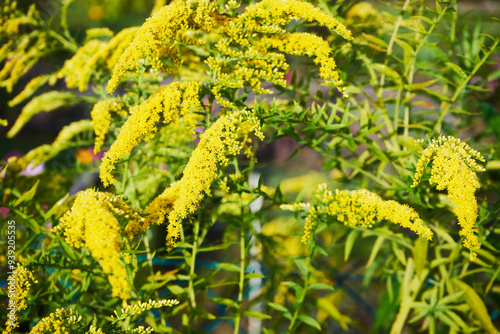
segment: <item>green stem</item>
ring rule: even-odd
[[[310,279],[311,273],[309,270],[309,263],[308,265],[308,271],[306,277],[304,281],[303,290],[301,294],[300,298],[298,302],[291,321],[287,331],[287,333],[292,333],[295,329],[294,327],[298,318],[299,313],[304,301],[307,289],[309,285],[309,281]]]
[[[401,24],[404,12],[406,12],[408,6],[411,0],[406,0],[404,4],[401,12],[397,19],[392,35],[387,48],[387,52],[386,53],[387,57],[385,58],[384,65],[387,66],[388,60],[390,55],[391,57],[392,53],[392,49],[399,29]],[[379,93],[381,97],[383,94],[385,79],[385,74],[382,73],[379,88]]]
[[[194,235],[193,245],[191,255],[190,264],[190,268],[189,283],[188,287],[190,304],[192,309],[196,309],[196,303],[194,289],[195,267],[196,258],[198,246],[199,234],[200,224],[199,219],[196,219],[193,224],[194,224],[193,237]]]
[[[413,82],[415,71],[416,60],[417,56],[421,49],[425,44],[428,38],[434,31],[451,4],[447,4],[442,10],[437,18],[433,20],[432,24],[426,32],[422,36],[418,44],[412,53],[409,59],[408,65],[405,72],[405,77],[407,77],[407,85],[413,84]],[[405,98],[404,102],[405,106],[403,120],[404,136],[408,136],[409,130],[410,101],[411,93],[408,89],[405,94]],[[403,85],[400,85],[397,96],[395,108],[394,127],[397,130],[399,126],[399,109],[401,102],[401,97],[403,89]],[[420,36],[420,33],[417,33],[416,39],[418,40]]]
[[[295,326],[302,306],[306,295],[309,284],[310,278],[312,273],[310,269],[311,264],[311,260],[314,253],[315,243],[314,236],[314,232],[312,232],[310,241],[309,242],[308,255],[306,259],[306,263],[307,271],[305,275],[304,283],[302,287],[302,292],[298,301],[293,315],[290,324],[288,328],[287,333],[293,333],[295,330]]]
[[[76,53],[78,50],[79,49],[77,45],[73,43],[72,43],[59,34],[52,30],[49,30],[48,32],[50,36],[54,37],[56,39],[62,44],[64,48],[71,52]]]
[[[238,311],[236,315],[235,322],[234,333],[237,334],[239,333],[239,330],[241,318],[241,308],[243,297],[244,284],[245,268],[245,232],[242,224],[240,231],[240,265],[239,280],[238,303]],[[243,216],[243,208],[242,210],[242,218]]]

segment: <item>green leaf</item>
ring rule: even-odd
[[[346,239],[345,245],[344,256],[344,261],[347,261],[352,250],[354,243],[355,240],[359,232],[357,231],[359,230],[352,230],[348,235]]]
[[[60,246],[63,251],[73,262],[77,262],[78,260],[73,248],[71,247],[65,242],[60,239],[57,239]]]
[[[372,264],[376,257],[376,255],[377,255],[385,240],[385,237],[383,236],[378,236],[373,247],[368,261],[366,265],[366,269],[367,268]]]
[[[326,250],[320,246],[319,245],[315,245],[314,248],[315,251],[324,256],[328,256],[328,254]]]
[[[300,314],[298,317],[302,322],[316,329],[321,331],[321,327],[319,323],[313,318],[309,316],[304,314]]]
[[[64,197],[59,200],[45,213],[45,217],[50,217],[54,214],[57,209],[58,208],[66,201],[69,196],[69,193],[67,193]]]
[[[186,288],[180,287],[182,286],[174,285],[167,285],[168,289],[175,295],[179,295],[184,293],[186,292]]]
[[[289,314],[287,315],[291,316],[291,314],[287,308],[283,306],[272,302],[268,302],[267,305],[276,310],[284,314]]]
[[[412,47],[407,43],[399,39],[397,39],[394,41],[406,51],[404,52],[407,52],[411,54],[413,54],[414,51]]]
[[[465,291],[465,299],[467,303],[479,321],[480,321],[481,325],[486,332],[492,334],[497,332],[492,322],[487,309],[483,301],[474,289],[462,281],[455,279],[451,281],[458,291]]]
[[[22,203],[26,201],[30,201],[34,196],[36,192],[37,188],[38,185],[40,180],[37,180],[35,184],[32,186],[30,190],[24,193],[15,201],[14,206],[15,207]]]
[[[167,281],[162,281],[164,282],[153,283],[149,283],[142,286],[141,289],[145,291],[152,290],[156,290],[162,287],[169,282]]]
[[[221,269],[226,271],[237,272],[239,273],[240,271],[240,266],[237,265],[232,263],[219,263],[215,265]]]
[[[264,314],[260,312],[249,310],[242,312],[243,317],[244,316],[245,316],[253,318],[262,319],[271,319],[271,316]]]
[[[248,273],[244,275],[245,279],[260,278],[265,278],[265,276],[261,274],[255,273]]]
[[[231,307],[238,307],[238,303],[232,300],[233,299],[217,297],[209,300],[215,303],[225,305]]]
[[[318,299],[317,304],[318,308],[323,310],[324,311],[331,317],[341,326],[343,330],[347,331],[348,330],[348,326],[344,317],[331,301],[324,297]]]
[[[433,79],[425,82],[418,83],[414,83],[410,85],[406,85],[405,88],[409,90],[418,90],[424,88],[433,84],[437,82],[438,81],[437,79]]]
[[[295,259],[293,260],[295,264],[302,273],[304,275],[308,275],[306,274],[310,271],[309,270],[307,266],[304,261],[304,260],[299,259]]]
[[[386,48],[388,47],[387,43],[383,40],[379,38],[372,35],[366,34],[367,33],[362,33],[362,37],[369,41],[370,42],[385,49]]]
[[[428,94],[438,98],[441,101],[450,101],[450,99],[445,95],[436,91],[426,88],[421,88],[421,90]]]
[[[198,252],[207,252],[212,251],[221,250],[225,249],[234,244],[236,244],[233,242],[229,242],[219,245],[204,247],[198,249]]]
[[[400,74],[386,65],[377,63],[376,63],[372,65],[375,70],[395,79],[397,81],[401,80],[400,79]]]
[[[469,85],[465,86],[469,89],[481,92],[490,92],[491,90],[492,89],[486,88],[482,88],[477,86],[471,85]]]
[[[308,286],[308,290],[328,290],[332,291],[335,289],[331,286],[323,283],[315,283]]]

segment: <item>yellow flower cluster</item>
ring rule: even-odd
[[[57,233],[64,232],[66,242],[75,248],[86,247],[90,250],[92,257],[99,261],[112,287],[112,295],[125,299],[129,298],[130,285],[126,278],[127,272],[121,259],[121,250],[122,244],[120,237],[122,230],[116,216],[129,220],[144,220],[140,211],[134,209],[124,202],[121,198],[108,193],[97,192],[91,189],[79,193],[72,207],[60,220],[60,224],[53,229]],[[128,256],[124,254],[124,260],[128,263]]]
[[[239,21],[245,23],[245,30],[252,31],[259,31],[263,30],[268,33],[268,27],[272,28],[277,26],[284,27],[293,20],[305,19],[309,22],[317,21],[320,25],[330,28],[347,40],[352,40],[352,33],[341,23],[336,19],[306,1],[296,0],[264,0],[246,8],[244,13],[240,16]],[[272,32],[284,32],[282,28]]]
[[[66,86],[71,89],[78,87],[79,91],[86,91],[92,68],[87,66],[91,59],[101,50],[106,46],[106,42],[101,41],[97,39],[90,39],[87,43],[80,47],[73,57],[67,60],[57,75],[57,79],[65,78]]]
[[[285,26],[293,20],[305,19],[309,21],[316,21],[320,24],[334,30],[348,41],[352,39],[351,33],[336,19],[307,2],[298,0],[265,0],[246,7],[244,12],[233,20],[226,20],[222,31],[223,37],[215,47],[224,55],[207,59],[206,63],[215,73],[217,80],[212,90],[219,103],[227,107],[234,107],[230,102],[222,100],[221,87],[236,88],[242,88],[248,83],[255,92],[266,94],[272,91],[261,88],[261,80],[266,80],[285,87],[284,72],[289,68],[283,54],[270,51],[271,47],[283,52],[296,55],[306,55],[315,57],[315,62],[321,65],[320,73],[323,78],[332,80],[342,93],[341,81],[337,71],[335,61],[330,57],[331,49],[330,45],[320,37],[311,34],[299,33],[286,34]],[[243,52],[236,50],[243,48]]]
[[[246,7],[242,14],[234,17],[218,14],[216,5],[206,0],[190,0],[185,2],[179,1],[156,10],[153,16],[143,24],[134,40],[123,53],[113,70],[113,75],[107,86],[109,92],[113,92],[127,71],[137,68],[139,60],[144,60],[155,69],[166,72],[178,70],[181,62],[177,45],[192,44],[204,44],[204,41],[192,38],[187,30],[221,34],[215,48],[220,52],[217,56],[211,56],[205,61],[211,72],[212,80],[212,91],[220,104],[226,107],[236,107],[231,103],[222,99],[223,88],[242,88],[248,85],[257,93],[270,93],[270,91],[261,87],[263,79],[279,85],[286,85],[284,78],[288,65],[283,54],[269,50],[275,48],[282,52],[293,54],[313,56],[316,63],[321,65],[321,76],[326,79],[332,79],[341,92],[342,81],[335,69],[335,61],[330,57],[331,49],[328,43],[321,38],[311,34],[286,34],[285,26],[293,20],[317,21],[321,25],[332,29],[347,40],[353,39],[351,33],[336,19],[305,1],[297,0],[266,0]],[[233,4],[226,9],[234,8]],[[263,37],[267,43],[262,43]],[[174,41],[181,42],[174,45]]]
[[[33,116],[41,112],[49,112],[62,107],[75,104],[76,100],[75,95],[69,92],[59,91],[51,91],[35,97],[22,109],[21,113],[12,127],[7,134],[7,137],[11,138],[15,136]]]
[[[104,156],[100,168],[100,177],[105,187],[115,182],[111,173],[117,160],[130,153],[135,146],[142,140],[147,141],[153,137],[156,130],[156,124],[160,119],[160,114],[163,113],[164,123],[174,122],[192,110],[200,107],[199,93],[201,84],[197,82],[189,82],[185,83],[177,82],[158,88],[146,101],[130,110],[131,115],[124,124],[119,135],[109,150]]]
[[[315,207],[302,203],[298,203],[293,205],[282,206],[282,208],[295,211],[300,210],[308,211],[302,242],[307,243],[310,238],[318,218],[318,214],[322,212],[322,207],[325,206],[325,213],[329,216],[334,216],[340,222],[351,227],[371,228],[378,221],[386,220],[413,231],[418,235],[425,237],[429,240],[432,240],[433,233],[424,223],[419,217],[415,210],[406,205],[404,205],[392,200],[385,201],[377,195],[365,189],[350,191],[337,189],[334,193],[326,189],[326,185],[319,185],[315,198],[322,204]]]
[[[27,308],[26,300],[32,283],[39,283],[34,278],[33,273],[23,266],[18,264],[15,271],[8,277],[8,286],[14,288],[8,288],[7,293],[9,297],[8,308],[12,308],[11,313],[15,315],[16,319],[14,321],[8,318],[5,329],[2,333],[3,334],[13,333],[14,329],[19,326],[18,317],[19,312]]]
[[[432,139],[424,150],[418,162],[416,171],[414,177],[412,187],[417,186],[423,174],[427,164],[432,163],[430,184],[435,185],[437,190],[447,190],[449,197],[455,205],[453,212],[457,216],[459,225],[461,226],[460,235],[464,237],[463,246],[471,250],[471,261],[477,256],[475,252],[480,246],[475,231],[475,225],[477,218],[477,210],[478,210],[475,192],[480,186],[476,173],[486,170],[475,161],[478,160],[484,162],[484,158],[479,153],[457,138],[440,136],[438,139]],[[425,141],[416,141],[421,145],[426,145]]]
[[[159,225],[163,223],[165,219],[165,217],[169,214],[178,195],[180,183],[176,182],[166,189],[158,196],[151,202],[148,205],[145,210],[145,213],[149,214],[145,221],[142,225],[136,225],[128,224],[126,232],[133,234],[139,233],[138,232],[147,230],[151,224],[155,224]]]
[[[99,153],[104,142],[105,136],[108,131],[111,124],[111,119],[112,113],[116,113],[125,116],[123,110],[124,105],[119,99],[113,98],[109,98],[111,99],[102,100],[96,103],[93,108],[91,112],[91,116],[94,126],[95,139],[94,152],[95,154]]]
[[[76,331],[74,330],[73,325],[77,324],[84,319],[80,316],[76,310],[69,309],[58,309],[52,313],[48,316],[40,320],[33,328],[28,334],[63,334],[72,332]]]
[[[122,320],[134,315],[138,315],[153,308],[167,307],[171,307],[179,304],[179,301],[175,299],[164,299],[156,301],[151,299],[147,302],[140,302],[136,304],[129,305],[127,306],[119,312],[115,310],[114,312],[116,316],[115,322],[116,321]],[[115,316],[111,316],[112,320]]]
[[[41,75],[32,79],[17,96],[12,99],[8,104],[10,107],[14,107],[33,95],[36,91],[36,90],[42,86],[49,80],[51,76],[49,75]]]
[[[0,35],[6,35],[9,37],[19,33],[19,27],[22,25],[36,25],[38,20],[40,19],[38,12],[37,13],[35,4],[31,5],[26,13],[17,8],[18,1],[4,0],[2,5],[0,5]]]
[[[268,47],[276,48],[280,51],[295,55],[306,55],[310,57],[314,57],[314,62],[320,65],[320,76],[325,79],[331,79],[341,92],[343,91],[342,85],[343,81],[339,78],[339,73],[335,70],[336,66],[334,59],[330,57],[331,49],[330,45],[320,37],[313,34],[305,33],[294,33],[292,34],[285,34],[263,39],[262,43]]]
[[[171,250],[175,247],[180,231],[180,221],[196,210],[205,193],[209,193],[211,184],[218,170],[218,166],[225,166],[229,163],[228,156],[238,154],[243,148],[249,133],[253,133],[260,138],[263,138],[260,128],[259,120],[255,117],[253,117],[244,112],[240,112],[227,115],[221,116],[207,131],[200,136],[200,142],[190,158],[186,167],[183,173],[183,177],[175,184],[177,197],[174,202],[171,210],[169,214],[169,224],[167,230],[167,250]]]
[[[48,160],[57,155],[57,154],[71,145],[71,139],[77,135],[92,130],[93,122],[86,119],[74,122],[64,127],[60,132],[52,144],[44,144],[30,151],[23,157],[19,159],[19,164],[24,168],[30,163],[37,165]]]
[[[8,58],[0,72],[0,87],[5,87],[9,93],[12,92],[13,86],[18,82],[20,78],[32,68],[44,54],[51,43],[46,32],[38,32],[30,34],[25,34],[18,38],[12,38],[12,40],[7,40],[4,45],[0,48],[0,62]],[[13,19],[8,19],[3,26],[13,23],[16,28],[21,23],[28,23],[23,19],[19,20]],[[7,31],[7,35],[14,33],[16,31]],[[4,42],[1,38],[0,41]],[[1,32],[0,37],[2,37]]]
[[[171,70],[173,71],[181,62],[178,49],[173,42],[177,40],[187,44],[199,44],[199,41],[190,38],[185,34],[189,30],[196,30],[211,31],[215,24],[210,14],[214,11],[215,6],[214,2],[207,0],[190,0],[186,1],[177,1],[156,11],[153,16],[149,18],[137,32],[133,41],[125,50],[118,60],[113,70],[113,74],[107,86],[108,92],[113,92],[126,72],[137,68],[139,60],[146,59],[156,69],[168,72],[170,68],[166,67],[166,62],[176,66]]]

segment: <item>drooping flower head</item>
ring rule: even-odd
[[[476,253],[473,251],[479,249],[479,243],[475,231],[475,225],[477,218],[477,204],[475,193],[480,186],[476,173],[486,170],[475,161],[485,161],[481,154],[470,147],[459,139],[451,136],[446,137],[441,136],[428,142],[421,140],[416,142],[425,147],[418,162],[413,181],[412,187],[416,187],[419,183],[427,164],[431,163],[431,177],[428,182],[432,185],[435,185],[437,190],[447,190],[448,194],[454,205],[453,212],[457,216],[459,225],[461,226],[460,235],[464,237],[463,246],[471,250],[471,260],[475,259]]]
[[[324,184],[318,187],[315,198],[321,205],[311,205],[308,203],[298,203],[291,205],[282,205],[282,208],[295,211],[303,210],[308,212],[304,229],[304,234],[302,238],[302,243],[307,243],[310,238],[318,220],[318,215],[323,212],[330,217],[334,217],[340,222],[351,227],[371,228],[378,222],[385,220],[409,229],[413,231],[418,235],[425,237],[429,240],[432,240],[433,232],[426,226],[415,210],[406,205],[404,205],[392,200],[384,200],[376,194],[365,189],[350,191],[337,189],[334,193],[326,188]]]
[[[79,193],[72,207],[60,220],[60,224],[53,229],[57,233],[62,232],[67,243],[76,248],[85,247],[89,249],[92,255],[101,265],[104,273],[108,275],[108,279],[112,287],[112,295],[124,299],[128,299],[131,287],[127,279],[127,273],[124,264],[129,258],[121,253],[122,243],[121,239],[122,229],[118,221],[117,216],[129,220],[144,220],[140,211],[133,209],[118,196],[89,189]]]
[[[5,324],[5,330],[1,332],[4,334],[13,333],[14,329],[19,326],[19,311],[27,309],[28,306],[26,302],[32,283],[38,283],[38,281],[34,279],[33,273],[19,263],[13,272],[9,277],[7,281],[8,283],[7,294],[9,298],[8,302],[9,316],[7,322]]]
[[[151,96],[138,106],[132,107],[130,111],[131,115],[122,127],[118,137],[109,150],[104,156],[100,168],[100,177],[105,187],[114,183],[114,179],[111,173],[117,160],[130,153],[135,146],[142,140],[149,141],[157,130],[156,123],[159,122],[162,115],[164,123],[174,122],[200,106],[199,92],[201,87],[200,83],[196,82],[174,82],[168,85],[163,86],[155,90]]]
[[[167,228],[167,249],[170,250],[174,248],[180,232],[180,221],[198,209],[199,205],[205,194],[210,192],[210,187],[218,171],[219,167],[228,165],[229,157],[237,154],[242,150],[249,140],[249,134],[253,133],[263,139],[258,119],[245,112],[239,112],[228,115],[223,115],[208,129],[200,137],[200,141],[189,160],[184,170],[182,178],[176,183],[166,190],[151,203],[147,210],[151,212],[158,219],[163,219],[163,214],[157,215],[153,213],[154,209],[159,210],[163,213],[168,213],[169,224]]]

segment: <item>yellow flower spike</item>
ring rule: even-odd
[[[116,217],[121,217],[131,221],[143,219],[142,212],[134,209],[124,202],[120,197],[107,193],[102,193],[89,189],[79,193],[72,207],[60,220],[60,224],[54,228],[54,233],[64,233],[65,241],[75,248],[87,247],[93,256],[101,265],[104,273],[108,275],[108,279],[112,287],[112,296],[128,300],[131,287],[126,278],[127,272],[122,262],[121,250],[122,244],[120,238],[122,230]],[[123,259],[127,261],[127,255]]]
[[[123,110],[124,105],[118,99],[112,98],[110,99],[102,100],[96,103],[93,108],[91,112],[91,117],[94,125],[95,141],[94,150],[94,154],[99,153],[104,142],[105,136],[109,129],[111,122],[111,113],[118,113]]]
[[[105,58],[107,67],[111,71],[113,68],[124,51],[133,40],[136,34],[140,27],[131,27],[124,29],[114,36],[107,44],[99,53],[99,58]]]
[[[425,237],[429,240],[432,240],[433,233],[424,223],[419,217],[415,210],[406,205],[403,205],[393,200],[385,201],[376,194],[364,189],[351,191],[337,189],[333,194],[324,184],[319,186],[315,196],[316,200],[322,203],[325,207],[326,214],[351,227],[371,228],[379,221],[386,220],[414,231],[417,235]],[[282,205],[281,209],[296,211],[308,211],[307,215],[302,242],[307,243],[311,236],[317,221],[318,215],[321,211],[321,206],[316,207],[302,203],[297,203],[292,205]]]
[[[160,57],[164,57],[167,50],[167,60],[176,63],[181,62],[178,56],[178,51],[173,47],[173,42],[182,38],[185,34],[187,30],[196,30],[211,31],[215,24],[210,14],[215,10],[215,5],[212,1],[204,0],[190,0],[186,1],[178,1],[157,10],[152,17],[148,18],[142,26],[137,32],[133,41],[125,50],[118,60],[113,70],[113,74],[107,86],[108,93],[112,93],[116,89],[121,79],[127,71],[136,69],[138,61],[142,59],[148,60],[154,68],[164,71],[168,71]],[[182,41],[187,42],[187,38]]]
[[[5,330],[1,332],[4,334],[13,333],[14,329],[19,326],[18,320],[19,312],[27,308],[26,300],[30,290],[32,283],[39,283],[34,278],[33,273],[23,266],[18,264],[15,270],[7,279],[8,285],[7,291],[9,299],[7,307],[12,309],[6,312],[15,316],[14,320],[10,316],[5,324]],[[10,288],[12,285],[14,289]]]
[[[10,107],[14,107],[33,95],[36,91],[36,90],[42,86],[49,80],[50,76],[51,75],[42,75],[32,79],[18,95],[11,100],[8,104]]]
[[[335,70],[336,66],[334,59],[330,57],[331,49],[330,44],[320,37],[309,33],[292,33],[290,34],[282,34],[267,38],[262,39],[261,43],[267,47],[276,48],[281,51],[294,55],[306,55],[310,57],[314,57],[314,62],[320,65],[320,76],[325,79],[331,79],[342,93],[342,87],[343,82],[340,78],[339,73]]]
[[[65,333],[69,333],[74,331],[73,326],[84,319],[78,314],[78,311],[70,309],[57,309],[56,311],[41,319],[33,328],[28,334],[42,334]],[[99,331],[95,331],[90,333],[103,333],[99,328]]]
[[[167,229],[167,251],[174,249],[180,232],[180,221],[196,211],[205,193],[209,193],[211,184],[218,170],[218,166],[225,166],[229,163],[228,156],[238,154],[244,145],[244,140],[239,139],[253,132],[258,138],[263,138],[260,128],[259,120],[245,113],[239,112],[222,116],[204,133],[200,137],[200,141],[189,160],[184,170],[182,179],[175,184],[178,188],[177,197],[168,216],[169,222]]]
[[[417,164],[417,168],[414,177],[412,187],[417,186],[423,174],[427,164],[432,163],[431,174],[429,181],[430,185],[435,185],[437,190],[447,190],[448,196],[452,201],[454,205],[453,211],[457,218],[461,229],[459,234],[464,237],[463,245],[471,251],[470,258],[472,260],[477,256],[474,251],[480,248],[479,242],[475,233],[475,225],[478,213],[477,201],[475,195],[476,191],[480,186],[476,173],[486,170],[475,161],[485,161],[481,155],[459,139],[451,136],[441,136],[436,139],[432,139],[424,150]],[[420,140],[416,142],[421,145],[427,145],[424,141]]]
[[[51,91],[37,96],[24,106],[21,113],[12,127],[7,134],[7,137],[11,138],[15,136],[32,117],[42,112],[49,112],[68,105],[74,105],[77,101],[75,95],[70,92],[56,91]]]
[[[189,82],[185,83],[175,82],[165,86],[158,88],[146,101],[130,110],[131,115],[122,127],[120,133],[108,152],[104,155],[100,169],[100,177],[105,187],[114,183],[114,179],[111,173],[117,160],[130,153],[135,146],[142,140],[147,141],[152,138],[157,129],[156,124],[160,119],[160,114],[163,113],[165,123],[174,122],[192,110],[200,107],[199,92],[201,84],[197,82]]]
[[[246,26],[255,29],[259,29],[266,25],[277,26],[285,26],[293,20],[305,19],[309,22],[316,21],[321,25],[330,28],[347,40],[352,40],[352,34],[342,23],[330,15],[324,12],[320,9],[305,1],[297,0],[264,0],[253,5],[246,7],[245,11],[239,17],[238,22],[244,22]],[[275,29],[274,33],[281,33],[285,32]]]
[[[146,302],[139,302],[135,304],[128,305],[123,309],[119,312],[115,311],[116,318],[119,319],[125,319],[134,315],[138,315],[149,310],[153,308],[172,307],[179,304],[179,301],[175,299],[164,299],[156,301],[157,300],[150,300]],[[112,318],[115,318],[113,315]]]

